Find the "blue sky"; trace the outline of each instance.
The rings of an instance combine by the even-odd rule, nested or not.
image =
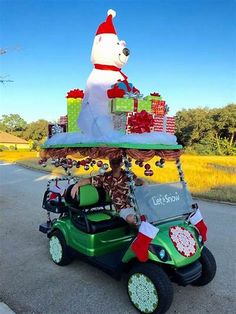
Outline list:
[[[235,42],[236,34],[234,25],[236,18],[236,2],[231,0],[195,0],[145,0],[108,1],[50,0],[0,0],[0,48],[9,48],[8,53],[0,56],[0,76],[9,75],[8,79],[12,79],[15,82],[0,86],[0,115],[4,114],[17,113],[29,122],[42,118],[53,120],[66,113],[66,102],[65,95],[70,89],[79,88],[84,89],[87,78],[92,68],[90,61],[90,55],[93,39],[98,26],[106,17],[106,13],[109,8],[115,9],[117,13],[114,23],[119,38],[125,40],[131,53],[128,63],[123,69],[131,82],[145,94],[155,91],[159,92],[170,106],[172,114],[183,108],[191,108],[199,106],[220,107],[236,100],[236,46]]]

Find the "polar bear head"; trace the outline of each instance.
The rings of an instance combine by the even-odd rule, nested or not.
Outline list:
[[[106,21],[101,24],[98,28],[93,44],[91,56],[91,60],[93,64],[98,64],[115,66],[119,68],[123,67],[127,63],[130,52],[126,45],[125,41],[119,40],[112,22],[112,18],[117,14],[112,10],[108,10],[107,15],[108,15]]]

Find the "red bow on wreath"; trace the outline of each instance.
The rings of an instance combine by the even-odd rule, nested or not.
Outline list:
[[[128,117],[128,126],[131,133],[142,133],[146,132],[150,133],[151,131],[151,127],[153,127],[154,123],[153,115],[144,110],[140,111],[142,112],[137,112]]]
[[[82,98],[84,97],[84,93],[83,90],[77,89],[73,89],[75,90],[70,90],[67,94],[66,98]]]

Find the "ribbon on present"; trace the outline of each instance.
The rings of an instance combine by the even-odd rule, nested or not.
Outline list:
[[[134,94],[140,94],[139,90],[134,87],[132,83],[128,83],[127,79],[122,81],[120,80],[119,79],[117,83],[112,85],[111,87],[107,92],[108,98],[123,98],[125,94],[129,93]]]
[[[134,106],[133,111],[136,112],[138,111],[138,99],[142,99],[143,98],[143,94],[141,94],[138,92],[126,92],[123,97],[124,98],[128,99],[132,98],[134,101]]]
[[[141,99],[143,98],[143,94],[141,94],[138,92],[126,92],[123,97],[124,98],[128,98]]]
[[[75,90],[70,90],[67,94],[66,98],[82,98],[84,97],[84,93],[83,90],[77,89],[73,89]]]
[[[143,110],[140,112],[135,112],[128,115],[127,124],[128,131],[131,133],[142,133],[146,132],[150,133],[154,124],[154,120],[152,114],[149,114],[147,111]]]

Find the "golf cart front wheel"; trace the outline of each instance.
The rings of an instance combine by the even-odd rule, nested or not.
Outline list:
[[[52,234],[49,241],[49,252],[52,259],[55,264],[62,266],[69,264],[72,260],[73,258],[72,253],[70,249],[67,245],[65,239],[63,235],[60,230],[55,230]]]
[[[158,265],[150,263],[136,264],[131,270],[128,276],[128,281],[127,285],[129,298],[132,303],[137,310],[142,313],[150,313],[161,314],[165,313],[171,305],[173,298],[173,288],[171,282],[169,278],[166,274]]]
[[[205,247],[202,250],[201,256],[199,260],[201,262],[202,266],[202,276],[192,283],[192,285],[199,286],[203,286],[207,284],[212,281],[215,276],[216,272],[216,268],[217,268],[215,259],[210,250]]]

